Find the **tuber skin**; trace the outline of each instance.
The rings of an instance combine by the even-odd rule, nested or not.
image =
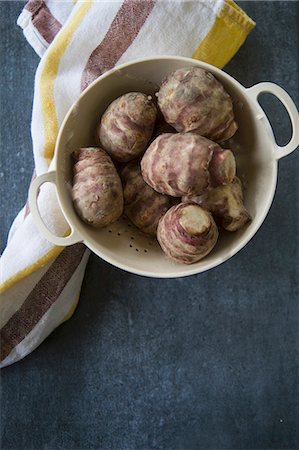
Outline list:
[[[84,222],[99,228],[109,225],[116,221],[121,215],[123,211],[123,194],[121,180],[109,155],[103,149],[95,147],[80,148],[72,153],[75,162],[73,169],[73,179],[72,196],[75,209]]]
[[[242,228],[247,223],[251,221],[251,217],[249,213],[246,209],[243,203],[243,195],[241,181],[236,177],[231,184],[223,186],[219,186],[213,189],[208,190],[200,196],[183,197],[182,201],[190,202],[190,201],[195,203],[210,211],[213,215],[218,223],[227,231],[236,231]]]
[[[132,161],[125,166],[121,173],[121,178],[123,183],[124,201],[124,212],[137,228],[146,233],[156,237],[158,223],[160,219],[173,204],[173,198],[160,194],[147,185],[143,179],[141,173],[139,161]]]
[[[230,150],[224,150],[217,144],[195,133],[176,133],[174,134],[166,133],[159,136],[154,140],[145,153],[141,161],[141,165],[142,175],[146,183],[158,192],[176,197],[188,195],[199,195],[209,187],[232,182],[235,175],[236,167],[234,155]]]
[[[179,203],[181,204],[171,207],[160,220],[158,225],[157,236],[158,241],[166,255],[178,263],[189,264],[196,263],[209,254],[216,244],[218,237],[218,229],[211,214],[200,206],[192,203]]]
[[[193,131],[199,134],[217,142],[222,142],[232,137],[235,133],[238,127],[234,119],[232,99],[223,86],[211,73],[203,69],[196,67],[189,68],[181,68],[172,73],[165,78],[158,93],[158,104],[164,116],[165,120],[179,132],[186,132]]]
[[[212,158],[209,165],[210,180],[212,186],[226,185],[228,183],[232,182],[235,176],[236,172],[236,163],[235,158],[232,152],[228,149],[223,149],[220,147],[214,150]]]
[[[111,103],[102,116],[98,129],[98,134],[102,147],[109,153],[113,160],[121,162],[127,162],[141,156],[145,150],[152,134],[157,114],[156,107],[149,97],[142,93],[136,92],[132,92],[121,96]]]

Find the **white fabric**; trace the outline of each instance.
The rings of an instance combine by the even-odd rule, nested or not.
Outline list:
[[[87,5],[80,1],[74,5],[70,2],[64,3],[51,0],[45,2],[56,19],[64,25],[50,46],[46,42],[32,24],[30,12],[24,9],[18,20],[18,24],[23,28],[25,36],[34,49],[42,58],[36,73],[32,121],[32,136],[35,167],[37,176],[49,170],[48,163],[45,157],[45,120],[53,120],[42,116],[44,98],[40,96],[43,70],[47,67],[53,68],[49,61],[55,60],[57,50],[61,50],[61,37],[66,31],[73,30],[68,43],[59,61],[58,70],[54,80],[49,79],[53,86],[54,98],[48,100],[54,108],[59,128],[67,111],[79,96],[83,71],[92,52],[100,43],[105,36],[123,1],[95,1],[74,28],[74,18]],[[222,7],[224,0],[182,1],[171,1],[158,0],[133,43],[120,58],[119,63],[126,62],[135,58],[161,54],[191,56],[214,22],[217,11]],[[21,306],[30,292],[52,264],[48,261],[41,267],[40,260],[46,257],[49,251],[53,250],[54,246],[41,236],[37,230],[31,213],[23,220],[24,210],[16,219],[9,235],[8,245],[3,254],[0,263],[1,283],[9,282],[16,274],[19,280],[5,291],[0,303],[0,312],[3,324],[7,323]],[[2,367],[23,358],[35,348],[61,323],[80,289],[88,256],[87,251],[80,264],[58,299],[29,334],[11,352],[2,363]],[[39,205],[41,213],[50,229],[59,236],[67,230],[67,224],[58,205],[53,185],[47,184],[42,186],[39,197]],[[37,263],[37,268],[30,274],[22,278],[22,272]]]
[[[21,343],[16,346],[13,350],[0,364],[0,368],[7,366],[21,359],[40,345],[43,341],[63,320],[73,305],[73,301],[78,293],[78,285],[82,283],[89,254],[89,252],[86,252],[83,257],[81,262],[75,271],[73,275],[56,301],[32,330]]]

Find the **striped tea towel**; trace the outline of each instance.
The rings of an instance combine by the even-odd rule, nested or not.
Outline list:
[[[29,0],[18,19],[26,38],[41,58],[36,74],[32,122],[32,134],[36,176],[48,171],[51,166],[55,143],[59,128],[68,110],[83,89],[104,72],[119,64],[137,58],[156,55],[179,55],[197,58],[222,68],[238,50],[255,24],[232,0],[198,0],[194,1],[166,0],[81,1]],[[27,204],[17,216],[9,233],[7,246],[1,258],[1,294],[0,307],[1,347],[1,367],[14,363],[32,351],[60,324],[71,316],[77,304],[89,252],[82,243],[65,248],[55,246],[48,242],[38,233]],[[39,206],[43,217],[49,228],[58,235],[65,233],[68,227],[58,206],[54,187],[48,184],[42,186],[39,196]]]

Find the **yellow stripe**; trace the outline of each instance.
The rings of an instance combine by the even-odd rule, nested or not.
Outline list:
[[[16,274],[10,278],[0,285],[0,294],[4,293],[4,292],[10,288],[16,283],[20,281],[48,263],[59,255],[64,248],[65,247],[55,246],[41,258]]]
[[[58,131],[58,122],[55,108],[54,89],[55,81],[58,71],[61,58],[69,43],[73,35],[93,3],[93,0],[82,4],[75,13],[67,27],[59,33],[54,43],[50,46],[47,54],[47,58],[43,67],[40,80],[40,88],[41,110],[43,120],[44,138],[44,156],[49,164],[54,152],[55,144]]]
[[[63,319],[61,323],[62,323],[70,319],[72,316],[78,304],[81,290],[81,286],[79,290],[79,291],[75,297],[75,298],[68,312],[64,318]]]
[[[194,53],[193,58],[206,62],[222,69],[236,53],[245,40],[249,33],[254,28],[255,23],[239,6],[235,4],[233,0],[226,0],[222,8],[218,13],[214,23],[212,27],[207,35],[200,44]]]
[[[91,0],[79,6],[78,9],[69,23],[62,30],[55,41],[49,48],[45,63],[42,72],[40,80],[40,90],[41,108],[43,121],[45,145],[44,146],[44,155],[49,164],[54,153],[55,143],[58,131],[58,124],[55,107],[54,92],[54,87],[55,79],[57,75],[60,61],[63,54],[73,35],[91,6],[94,0]],[[11,288],[15,284],[45,265],[58,256],[65,247],[55,246],[48,252],[39,259],[33,263],[17,273],[0,285],[0,294]]]
[[[9,289],[13,285],[40,268],[44,266],[53,259],[57,257],[66,246],[55,246],[38,260],[16,274],[10,278],[0,285],[0,294],[4,292]],[[69,227],[62,237],[66,237],[70,234],[71,230]]]

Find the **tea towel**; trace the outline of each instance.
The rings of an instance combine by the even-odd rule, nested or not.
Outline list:
[[[25,6],[19,17],[18,22],[26,38],[41,58],[36,74],[32,120],[32,137],[35,172],[33,177],[50,170],[58,130],[69,108],[87,86],[99,76],[116,65],[141,57],[164,55],[177,55],[197,58],[221,68],[233,57],[255,24],[233,0],[116,0],[78,1],[30,0]],[[54,246],[40,235],[36,228],[27,203],[14,220],[8,236],[7,246],[1,257],[0,339],[1,347],[0,367],[4,367],[19,360],[31,352],[60,324],[72,316],[78,301],[89,252],[82,243],[67,247]],[[68,226],[59,208],[53,186],[46,184],[41,187],[38,199],[40,211],[48,227],[58,235],[64,235]]]

